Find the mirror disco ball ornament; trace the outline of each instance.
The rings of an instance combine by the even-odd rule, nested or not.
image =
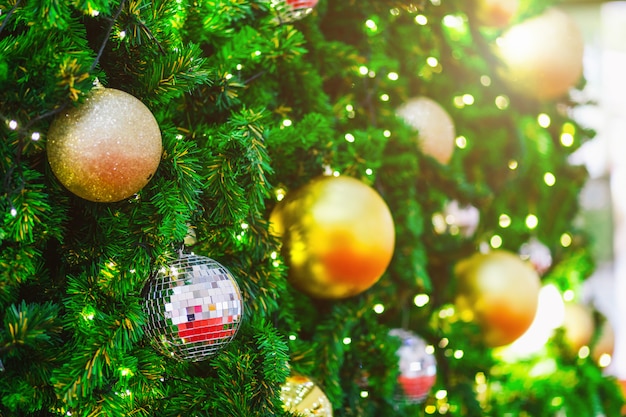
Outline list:
[[[388,334],[392,336],[398,337],[403,341],[396,353],[399,358],[399,364],[400,374],[397,381],[402,389],[402,394],[398,396],[398,400],[404,401],[410,403],[419,403],[425,400],[436,381],[437,369],[436,359],[433,353],[429,352],[425,340],[413,333],[403,329],[393,329]]]
[[[277,20],[281,23],[287,23],[302,19],[312,13],[313,9],[317,4],[319,0],[271,0],[271,5],[277,14]]]
[[[307,377],[299,375],[291,375],[281,387],[281,391],[280,398],[283,403],[284,410],[306,417],[333,417],[333,407],[329,400],[321,389],[312,380]]]
[[[159,271],[154,279],[148,283],[144,309],[147,316],[146,332],[153,337],[159,350],[169,356],[186,361],[200,361],[215,353],[233,339],[240,325],[243,312],[242,297],[237,284],[229,271],[219,263],[209,258],[192,254],[184,254],[171,265]]]

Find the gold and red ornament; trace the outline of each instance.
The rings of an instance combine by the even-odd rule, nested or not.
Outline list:
[[[313,382],[310,378],[292,373],[281,387],[281,391],[280,398],[283,403],[284,410],[306,417],[333,417],[333,408],[328,398],[318,385]]]
[[[417,130],[418,135],[416,141],[421,152],[433,158],[442,164],[447,164],[450,160],[454,151],[456,135],[453,119],[441,105],[435,101],[427,97],[422,96],[420,97],[412,98],[397,109],[396,114],[409,126]]]
[[[495,250],[488,253],[477,253],[459,262],[454,269],[458,286],[455,301],[456,309],[462,320],[475,322],[481,328],[483,341],[489,347],[503,346],[513,342],[527,331],[536,315],[541,285],[539,277],[535,269],[515,254],[504,250]]]
[[[142,102],[130,94],[116,89],[98,87],[93,89],[83,103],[60,114],[51,124],[47,137],[47,154],[52,171],[62,184],[71,192],[84,199],[97,202],[116,202],[132,196],[145,186],[153,176],[160,162],[162,150],[161,132],[154,116]]]
[[[479,24],[483,26],[501,29],[509,25],[519,10],[520,0],[477,0],[475,13]]]
[[[581,78],[583,70],[584,39],[577,25],[569,15],[560,9],[552,7],[545,10],[542,14],[519,23],[509,28],[497,41],[497,50],[503,64],[500,75],[510,88],[526,96],[541,100],[548,100],[557,98],[567,93]]]
[[[302,19],[312,13],[319,0],[270,0],[271,6],[277,15],[277,20],[281,23],[288,23]]]
[[[282,239],[282,253],[289,267],[288,278],[295,288],[316,298],[337,299],[351,297],[368,289],[380,279],[392,258],[395,241],[394,223],[390,210],[380,195],[372,188],[357,179],[345,176],[321,176],[298,189],[289,192],[284,199],[277,204],[270,217],[272,233]]]
[[[551,266],[553,261],[551,252],[549,248],[535,237],[534,237],[520,247],[519,253],[522,259],[527,260],[531,263],[537,272],[541,275],[548,271]]]
[[[398,382],[402,392],[398,397],[402,401],[410,403],[419,403],[425,400],[429,394],[436,381],[437,373],[437,364],[436,359],[425,340],[414,333],[403,329],[392,329],[388,335],[400,338],[402,343],[396,353],[399,359],[399,367],[400,373],[398,377]]]
[[[153,338],[156,346],[163,353],[176,359],[186,361],[201,361],[213,355],[232,340],[238,331],[243,316],[243,305],[241,293],[233,276],[226,268],[214,260],[207,257],[190,254],[182,254],[175,262],[159,271],[154,278],[149,280],[145,290],[146,294],[143,308],[147,318],[146,333]]]

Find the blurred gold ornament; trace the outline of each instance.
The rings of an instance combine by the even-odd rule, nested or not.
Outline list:
[[[518,0],[478,0],[476,6],[476,16],[479,22],[483,26],[497,28],[503,28],[509,25],[519,9],[520,1]]]
[[[396,113],[405,123],[418,131],[417,141],[419,149],[425,154],[430,156],[442,164],[447,164],[451,158],[454,151],[456,134],[453,120],[443,107],[432,99],[425,97],[416,97],[408,101],[398,108]]]
[[[565,311],[563,325],[565,340],[576,354],[583,346],[589,346],[594,335],[595,327],[592,310],[588,307],[582,304],[576,303],[569,303],[565,305]]]
[[[578,26],[568,14],[556,8],[549,8],[542,14],[524,21],[509,28],[497,42],[498,48],[498,53],[504,64],[501,75],[505,82],[514,90],[529,97],[544,100],[554,99],[563,95],[580,80],[583,70],[583,62],[584,42]]]
[[[160,162],[162,147],[160,129],[152,113],[141,101],[129,94],[119,90],[108,88],[95,88],[83,104],[64,112],[54,120],[48,132],[47,145],[48,160],[55,175],[64,186],[73,193],[87,200],[99,202],[115,202],[130,197],[146,185],[154,174]]]
[[[385,271],[393,255],[395,232],[392,216],[385,202],[375,190],[356,179],[344,176],[334,177],[319,177],[299,189],[289,192],[283,200],[279,202],[271,214],[272,232],[282,238],[282,252],[289,266],[288,278],[294,287],[314,297],[333,299],[351,297],[366,290],[376,283]]]
[[[295,375],[291,375],[282,386],[280,396],[285,410],[307,417],[333,417],[333,409],[332,405],[322,390],[311,380],[305,376]]]
[[[529,265],[514,254],[503,250],[497,250],[486,254],[478,253],[458,263],[455,268],[458,286],[455,302],[458,312],[463,319],[474,321],[481,327],[484,343],[492,347],[502,346],[513,342],[528,330],[536,314],[539,300],[540,280],[536,271]]]

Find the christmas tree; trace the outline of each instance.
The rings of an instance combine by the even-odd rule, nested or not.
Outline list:
[[[533,61],[535,49],[521,61],[513,30],[530,22],[570,29],[563,16],[542,1],[433,0],[427,1],[164,0],[0,1],[0,174],[3,181],[0,196],[0,416],[272,416],[279,415],[392,416],[439,415],[466,416],[619,416],[624,402],[617,383],[602,371],[608,354],[600,349],[602,317],[585,310],[587,336],[576,338],[567,324],[568,311],[576,309],[580,284],[595,268],[586,235],[575,226],[578,195],[587,176],[584,168],[568,164],[568,157],[594,134],[570,119],[570,89],[583,87],[578,61],[582,46],[571,40]],[[541,310],[545,294],[552,294],[562,320],[547,317],[549,333],[531,353],[514,348]]]

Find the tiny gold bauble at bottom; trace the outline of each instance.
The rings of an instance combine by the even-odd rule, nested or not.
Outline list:
[[[322,390],[311,380],[305,376],[297,375],[291,375],[286,381],[281,388],[281,393],[280,397],[283,403],[284,409],[291,412],[298,413],[306,417],[333,417],[332,405]]]

